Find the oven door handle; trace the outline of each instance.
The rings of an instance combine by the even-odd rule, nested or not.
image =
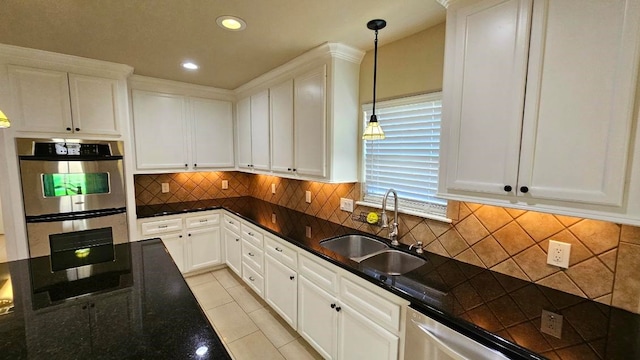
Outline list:
[[[57,214],[51,214],[35,216],[26,216],[26,222],[29,223],[54,222],[65,221],[69,221],[86,219],[120,214],[126,212],[126,207],[121,208],[105,209],[78,212]]]

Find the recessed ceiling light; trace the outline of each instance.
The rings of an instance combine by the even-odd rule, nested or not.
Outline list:
[[[182,65],[182,67],[188,70],[196,70],[200,67],[198,65],[192,62],[183,62]]]
[[[237,17],[226,15],[217,18],[216,23],[221,27],[227,30],[236,31],[240,31],[245,29],[246,25],[245,21]]]

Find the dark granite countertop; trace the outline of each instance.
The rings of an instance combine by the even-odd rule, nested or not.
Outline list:
[[[356,230],[251,197],[233,198],[137,207],[137,217],[142,218],[223,208],[306,250],[311,252],[411,302],[413,307],[425,314],[482,343],[503,352],[511,358],[530,359],[640,359],[640,315],[635,314],[573,295],[435,254],[426,252],[421,256],[428,261],[425,265],[401,276],[392,276],[377,272],[320,246],[319,241],[345,234],[360,233]],[[563,315],[561,339],[540,331],[542,309]],[[408,251],[407,246],[400,244],[399,249]],[[307,238],[307,227],[311,228],[311,236]]]
[[[70,269],[54,273],[50,271],[49,256],[0,264],[0,290],[7,285],[13,288],[13,308],[0,308],[0,359],[230,359],[229,355],[208,321],[182,276],[159,239],[115,245],[115,261],[96,264],[89,267]]]

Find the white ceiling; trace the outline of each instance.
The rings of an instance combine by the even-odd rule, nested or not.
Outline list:
[[[340,42],[366,51],[373,48],[374,33],[365,26],[370,19],[381,18],[387,20],[387,27],[379,32],[379,47],[445,21],[445,9],[434,0],[133,0],[0,0],[0,43],[39,49],[126,64],[133,66],[136,74],[211,86],[226,89],[233,89],[268,71],[325,42]],[[219,15],[232,15],[244,19],[247,24],[246,30],[239,32],[226,31],[217,26],[215,20]],[[191,73],[179,67],[184,60],[192,60],[200,65],[200,70]]]

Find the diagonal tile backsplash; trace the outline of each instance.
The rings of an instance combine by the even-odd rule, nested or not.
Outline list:
[[[404,214],[399,215],[399,240],[408,245],[422,240],[426,250],[475,265],[634,312],[640,314],[640,277],[636,275],[640,260],[640,228],[601,221],[477,204],[450,202],[448,214],[454,221],[450,224]],[[214,172],[149,175],[135,175],[137,205],[143,205],[242,196],[250,196],[369,233],[386,236],[386,229],[355,220],[360,213],[377,212],[381,210],[357,205],[352,214],[339,210],[340,198],[360,199],[360,183],[329,184],[280,178],[275,176],[246,174],[238,172]],[[572,244],[569,269],[562,269],[546,264],[548,242],[552,239]],[[161,182],[170,183],[171,193],[161,193]],[[311,191],[312,199],[310,204],[305,202],[305,191]],[[229,180],[229,189],[221,190],[222,179]],[[271,193],[273,183],[276,189],[275,194]]]

